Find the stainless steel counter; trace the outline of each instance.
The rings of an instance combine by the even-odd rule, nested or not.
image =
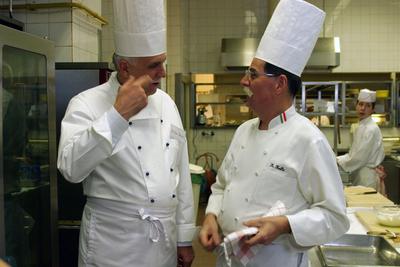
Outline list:
[[[347,216],[350,222],[350,227],[348,231],[347,230],[347,234],[366,235],[367,231],[366,229],[357,218],[355,215],[355,211],[362,210],[370,210],[373,208],[367,207],[350,207],[352,208],[347,208]],[[317,247],[314,247],[308,251],[309,263],[309,267],[323,267],[317,253]],[[396,250],[400,253],[400,243],[399,246],[396,246]]]

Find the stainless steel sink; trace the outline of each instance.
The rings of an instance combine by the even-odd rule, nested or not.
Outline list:
[[[329,267],[342,267],[389,266],[400,266],[400,255],[392,245],[387,240],[380,236],[356,235],[345,235],[337,240],[323,245],[318,246],[318,253],[322,266]]]

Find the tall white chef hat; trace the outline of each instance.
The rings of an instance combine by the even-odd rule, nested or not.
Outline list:
[[[114,31],[115,53],[120,56],[133,57],[143,57],[159,55],[166,51],[166,33],[163,0],[115,0],[117,1],[112,1],[114,10]]]
[[[301,0],[281,0],[278,4],[274,12],[262,38],[256,53],[255,57],[281,68],[300,77],[316,43],[319,34],[325,17],[325,12],[311,4]]]
[[[376,92],[368,89],[361,89],[360,92],[358,96],[358,101],[370,103],[372,103],[376,102]]]

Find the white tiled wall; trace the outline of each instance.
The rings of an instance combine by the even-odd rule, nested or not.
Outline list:
[[[101,12],[102,16],[108,20],[108,24],[103,26],[102,28],[101,35],[101,61],[110,62],[112,61],[112,55],[114,51],[113,34],[113,9],[112,0],[102,0],[101,3],[102,4],[101,8]]]
[[[341,39],[341,65],[333,71],[338,72],[387,72],[400,70],[400,34],[399,30],[400,22],[400,1],[396,0],[311,0],[311,2],[324,9],[327,13],[323,32],[322,34],[328,37],[333,36],[339,36]]]
[[[256,0],[252,1],[244,0],[191,0],[189,4],[188,12],[190,17],[189,22],[189,58],[189,69],[193,72],[216,72],[223,71],[220,61],[221,38],[248,37],[260,37],[264,31],[267,20],[267,1],[263,0]]]
[[[25,31],[50,40],[54,41],[55,45],[55,58],[56,62],[75,62],[80,61],[95,62],[99,61],[99,52],[100,36],[99,31],[101,27],[98,21],[89,16],[84,12],[77,9],[61,8],[55,9],[48,9],[26,10],[14,9],[13,15],[15,19],[19,20],[25,24]],[[101,0],[82,0],[76,1],[68,0],[64,1],[60,0],[14,0],[13,5],[24,4],[57,3],[58,2],[75,2],[83,4],[95,12],[101,15]],[[9,0],[1,0],[0,5],[9,5]],[[0,12],[4,15],[8,15],[8,10]]]

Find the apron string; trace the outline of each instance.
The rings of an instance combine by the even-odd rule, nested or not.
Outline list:
[[[167,244],[168,247],[169,245],[169,240],[164,228],[164,227],[160,219],[145,212],[144,208],[140,208],[139,211],[140,219],[147,221],[150,223],[150,240],[155,243],[159,242],[161,234],[162,235],[163,235],[165,240]]]

